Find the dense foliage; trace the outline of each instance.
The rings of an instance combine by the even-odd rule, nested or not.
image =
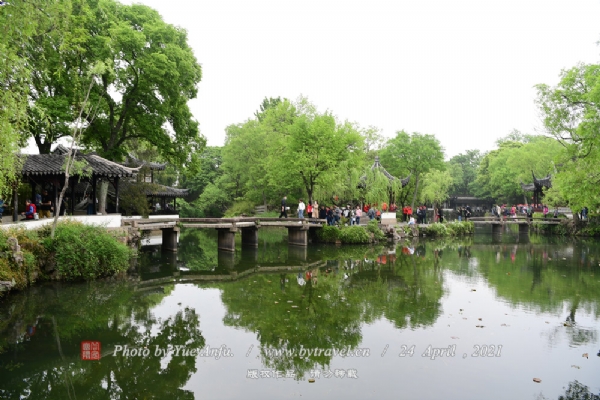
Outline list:
[[[74,122],[84,122],[83,144],[114,161],[131,152],[153,161],[169,161],[173,164],[159,181],[192,189],[192,197],[182,204],[182,216],[230,216],[259,204],[276,210],[282,197],[287,194],[289,205],[316,200],[321,204],[373,203],[393,202],[415,208],[418,202],[437,206],[453,196],[474,196],[498,203],[530,203],[532,194],[523,191],[520,183],[531,183],[534,176],[552,176],[553,188],[547,191],[545,203],[596,210],[600,205],[597,188],[600,145],[597,134],[600,123],[600,64],[580,64],[561,72],[557,86],[537,85],[537,103],[543,119],[545,137],[513,131],[497,142],[497,149],[485,153],[468,149],[444,162],[444,147],[433,134],[399,131],[386,142],[377,128],[339,120],[331,110],[321,111],[304,96],[294,101],[284,98],[265,98],[250,119],[228,125],[224,147],[207,147],[187,104],[195,96],[203,72],[188,44],[185,30],[166,23],[156,11],[142,4],[124,5],[115,0],[15,0],[0,9],[0,24],[4,39],[0,44],[0,130],[3,140],[0,149],[0,198],[7,198],[15,183],[16,152],[26,139],[33,137],[41,153],[47,153],[58,139],[70,136]],[[92,88],[89,107],[84,110],[83,121],[76,120],[91,68],[102,64],[102,71]],[[390,180],[381,170],[369,168],[378,155],[385,169],[397,178],[411,177],[407,186],[402,188],[397,179]]]
[[[49,225],[38,230],[27,230],[23,228],[15,228],[8,230],[0,230],[0,281],[15,281],[15,288],[21,289],[32,283],[39,278],[55,278],[73,280],[83,279],[87,280],[105,276],[109,276],[126,271],[129,266],[132,254],[130,248],[117,237],[119,233],[107,231],[104,227],[84,225],[80,223],[71,221],[62,221],[57,226],[55,237],[51,238]],[[22,263],[14,258],[14,253],[10,248],[9,238],[15,238],[22,252]]]

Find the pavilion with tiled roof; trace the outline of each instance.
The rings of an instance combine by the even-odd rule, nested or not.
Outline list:
[[[36,196],[36,187],[39,183],[43,190],[45,185],[52,184],[55,205],[58,201],[58,192],[65,182],[65,174],[63,168],[67,158],[68,150],[64,147],[59,145],[52,154],[34,154],[30,155],[22,154],[18,156],[22,164],[21,170],[22,182],[28,182],[32,188],[31,200],[34,201]],[[69,179],[69,192],[72,200],[70,205],[71,213],[74,213],[74,200],[75,186],[77,182],[89,182],[92,187],[92,198],[96,199],[96,183],[98,179],[105,179],[112,184],[115,194],[115,207],[117,214],[119,207],[119,182],[121,178],[132,177],[140,168],[130,168],[103,158],[95,153],[82,153],[77,150],[75,158],[78,161],[84,161],[87,165],[83,168],[84,174],[80,175],[72,174]],[[13,220],[18,220],[18,195],[16,190],[13,195]]]
[[[533,192],[533,204],[539,204],[543,193],[543,188],[551,188],[552,186],[551,180],[551,176],[549,175],[544,178],[538,179],[535,176],[534,172],[532,170],[533,183],[529,184],[525,184],[521,182],[521,187],[523,191],[528,192]]]
[[[375,156],[375,160],[373,164],[370,169],[371,172],[379,171],[387,178],[389,182],[388,186],[389,192],[389,200],[390,204],[394,203],[393,194],[393,189],[392,189],[394,182],[399,182],[402,188],[403,188],[409,183],[410,179],[410,175],[403,179],[397,178],[390,174],[382,165],[379,160],[379,156]],[[359,183],[356,186],[360,189],[367,189],[367,173],[359,179]]]
[[[383,173],[387,177],[390,182],[399,181],[403,189],[409,182],[410,180],[410,175],[404,179],[397,178],[392,175],[387,171],[385,169],[381,164],[378,156],[375,156],[375,160],[373,165],[371,166],[370,170],[373,171],[377,170]],[[359,181],[358,187],[362,188],[366,187],[367,176],[365,175],[360,178],[360,183]]]

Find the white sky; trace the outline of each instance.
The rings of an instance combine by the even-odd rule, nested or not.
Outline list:
[[[265,97],[284,97],[294,100],[302,93],[322,111],[329,109],[341,120],[354,121],[364,127],[377,126],[387,138],[399,130],[435,134],[450,157],[469,149],[491,150],[496,139],[516,129],[529,134],[541,129],[541,122],[534,101],[536,94],[533,86],[539,83],[556,84],[561,70],[579,62],[600,63],[600,0],[520,0],[486,1],[428,0],[363,1],[205,0],[120,0],[126,4],[141,3],[158,10],[166,22],[187,29],[189,43],[204,71],[197,98],[189,105],[210,145],[224,145],[225,126],[251,118]]]

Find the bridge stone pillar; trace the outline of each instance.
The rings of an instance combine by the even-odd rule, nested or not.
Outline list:
[[[288,242],[290,245],[301,246],[308,246],[308,232],[309,228],[306,224],[306,226],[288,227]]]
[[[492,234],[495,235],[501,235],[503,230],[503,224],[492,224]]]
[[[524,223],[520,223],[519,226],[519,234],[522,235],[527,235],[529,232],[529,224]]]
[[[177,250],[178,239],[178,235],[180,228],[175,226],[171,228],[165,228],[161,229],[162,233],[162,250],[176,252]]]
[[[235,252],[235,235],[236,229],[226,228],[217,229],[218,233],[218,250],[228,251],[231,252]]]
[[[258,247],[258,226],[253,226],[255,227],[245,227],[241,229],[242,242],[242,246],[247,247]]]

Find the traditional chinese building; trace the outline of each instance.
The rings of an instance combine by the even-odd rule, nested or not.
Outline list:
[[[532,192],[531,200],[533,204],[541,204],[543,196],[543,191],[545,187],[547,189],[552,187],[551,179],[550,175],[546,176],[545,178],[537,179],[532,170],[533,183],[529,184],[525,184],[521,182],[521,187],[524,192]]]
[[[389,200],[390,204],[394,202],[392,191],[391,189],[394,182],[399,182],[402,188],[403,188],[409,183],[410,179],[410,175],[404,179],[397,178],[390,174],[382,165],[379,160],[379,156],[375,156],[375,160],[373,164],[370,169],[371,172],[379,171],[388,179],[389,183],[390,198]],[[367,176],[366,174],[361,177],[357,186],[362,189],[367,189]]]
[[[75,204],[76,184],[83,182],[90,186],[90,192],[93,199],[97,197],[96,189],[98,180],[107,180],[114,190],[116,213],[119,209],[119,203],[120,183],[123,178],[131,178],[137,173],[137,168],[130,168],[103,158],[95,153],[83,153],[76,151],[75,161],[86,162],[80,173],[72,173],[69,179],[66,195],[70,200],[68,205],[71,213],[74,212]],[[64,166],[66,162],[68,150],[64,147],[59,145],[52,154],[45,154],[19,155],[19,159],[22,164],[21,173],[21,182],[31,184],[31,201],[35,201],[36,195],[45,189],[54,197],[54,205],[58,203],[58,195],[65,183],[65,177]],[[15,189],[13,193],[13,220],[18,221],[18,193]]]

